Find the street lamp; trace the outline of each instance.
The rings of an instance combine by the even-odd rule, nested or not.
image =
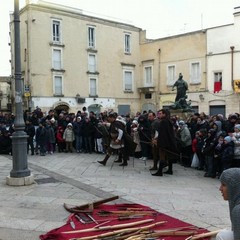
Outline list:
[[[15,108],[16,110],[14,124],[15,131],[12,135],[12,145],[13,167],[9,175],[6,179],[6,183],[9,185],[16,186],[29,185],[33,183],[33,177],[30,172],[27,165],[27,137],[28,137],[24,131],[25,125],[23,117],[22,95],[23,83],[21,77],[21,64],[20,41],[20,31],[19,8],[19,0],[14,0],[14,46],[15,68]]]

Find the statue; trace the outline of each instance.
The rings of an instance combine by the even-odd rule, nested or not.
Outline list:
[[[193,111],[191,105],[191,101],[187,102],[186,99],[187,99],[187,95],[186,95],[182,98],[181,98],[172,105],[170,105],[170,109],[175,109],[173,110],[182,109],[183,112],[189,112]]]
[[[187,83],[183,78],[182,72],[181,74],[180,72],[178,80],[176,81],[172,87],[172,91],[174,91],[175,86],[177,88],[177,92],[175,100],[175,102],[179,101],[179,99],[184,98],[186,96],[186,92],[188,89],[188,85]]]
[[[180,72],[178,80],[176,81],[172,87],[172,92],[174,89],[174,87],[177,87],[177,93],[175,99],[175,103],[169,107],[171,108],[169,109],[175,109],[173,110],[182,109],[183,111],[184,112],[189,112],[193,111],[191,105],[191,101],[187,102],[187,97],[186,92],[188,89],[188,85],[186,81],[184,79],[183,81],[183,76]]]

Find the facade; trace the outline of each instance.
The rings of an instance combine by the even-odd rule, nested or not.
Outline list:
[[[12,109],[11,102],[12,102],[11,99],[12,96],[11,91],[11,78],[6,76],[2,76],[1,78],[0,76],[0,111],[3,112],[11,112],[11,107]]]
[[[139,68],[138,64],[140,60],[139,37],[141,29],[131,25],[114,22],[89,16],[83,15],[80,10],[41,2],[38,4],[27,4],[20,12],[20,17],[22,70],[24,81],[25,108],[34,108],[40,105],[43,111],[54,109],[58,111],[64,110],[74,112],[85,106],[90,110],[98,112],[104,110],[112,109],[119,111],[123,114],[138,110],[138,104],[139,94],[136,90],[137,79],[139,79]]]
[[[141,57],[143,66],[152,68],[152,82],[153,92],[155,96],[152,100],[157,103],[157,109],[167,107],[175,102],[176,91],[172,92],[172,86],[178,78],[180,72],[183,74],[183,78],[188,82],[188,101],[191,101],[192,107],[196,106],[198,111],[198,107],[201,103],[198,96],[204,92],[206,88],[206,51],[207,47],[206,36],[206,31],[197,31],[176,36],[164,38],[146,42],[145,44],[141,44]],[[145,83],[143,80],[141,91],[144,92]]]
[[[28,4],[20,11],[21,49],[22,74],[24,81],[24,109],[33,109],[38,106],[44,111],[54,109],[58,112],[65,110],[69,112],[76,112],[84,106],[90,111],[98,112],[113,109],[121,114],[134,113],[145,110],[156,110],[173,105],[177,91],[172,91],[172,87],[178,77],[179,73],[183,73],[183,77],[188,83],[189,89],[187,93],[189,101],[195,111],[211,114],[221,113],[226,116],[231,113],[240,111],[239,101],[240,83],[240,71],[238,67],[240,43],[237,41],[240,30],[240,11],[237,7],[234,14],[235,18],[234,24],[197,31],[159,39],[146,39],[146,32],[140,28],[127,24],[85,15],[78,9],[63,6],[39,1],[39,4]],[[11,46],[14,46],[13,37],[11,38]],[[10,30],[13,36],[13,22]]]

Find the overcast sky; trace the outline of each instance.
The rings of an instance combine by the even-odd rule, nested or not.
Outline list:
[[[147,38],[158,38],[177,34],[201,29],[233,23],[233,17],[234,7],[240,6],[240,0],[150,0],[146,1],[132,0],[48,0],[49,2],[53,2],[78,8],[83,10],[83,13],[94,15],[100,17],[127,23],[134,25],[147,31]],[[9,39],[9,14],[14,8],[14,0],[0,0],[1,5],[0,12],[0,27],[1,31],[0,44],[0,76],[7,76],[11,74],[9,61],[10,57],[10,49],[8,45]],[[20,8],[25,5],[25,0],[20,0]],[[31,2],[36,2],[36,0],[32,0]]]

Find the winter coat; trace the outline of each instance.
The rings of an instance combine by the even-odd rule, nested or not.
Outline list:
[[[234,159],[240,159],[240,132],[236,133],[235,131],[232,135],[232,139],[234,143]]]
[[[234,150],[234,142],[232,141],[228,143],[223,145],[222,151],[222,155],[221,159],[223,167],[223,170],[227,169],[231,167],[232,167],[233,162]]]
[[[83,121],[78,122],[76,121],[77,122],[73,122],[73,129],[75,136],[82,136],[83,134]]]
[[[47,133],[45,127],[41,126],[39,126],[36,131],[36,142],[39,144],[43,145],[47,143]]]
[[[72,128],[67,127],[64,132],[63,137],[66,142],[72,142],[76,139],[75,138],[74,132]]]

